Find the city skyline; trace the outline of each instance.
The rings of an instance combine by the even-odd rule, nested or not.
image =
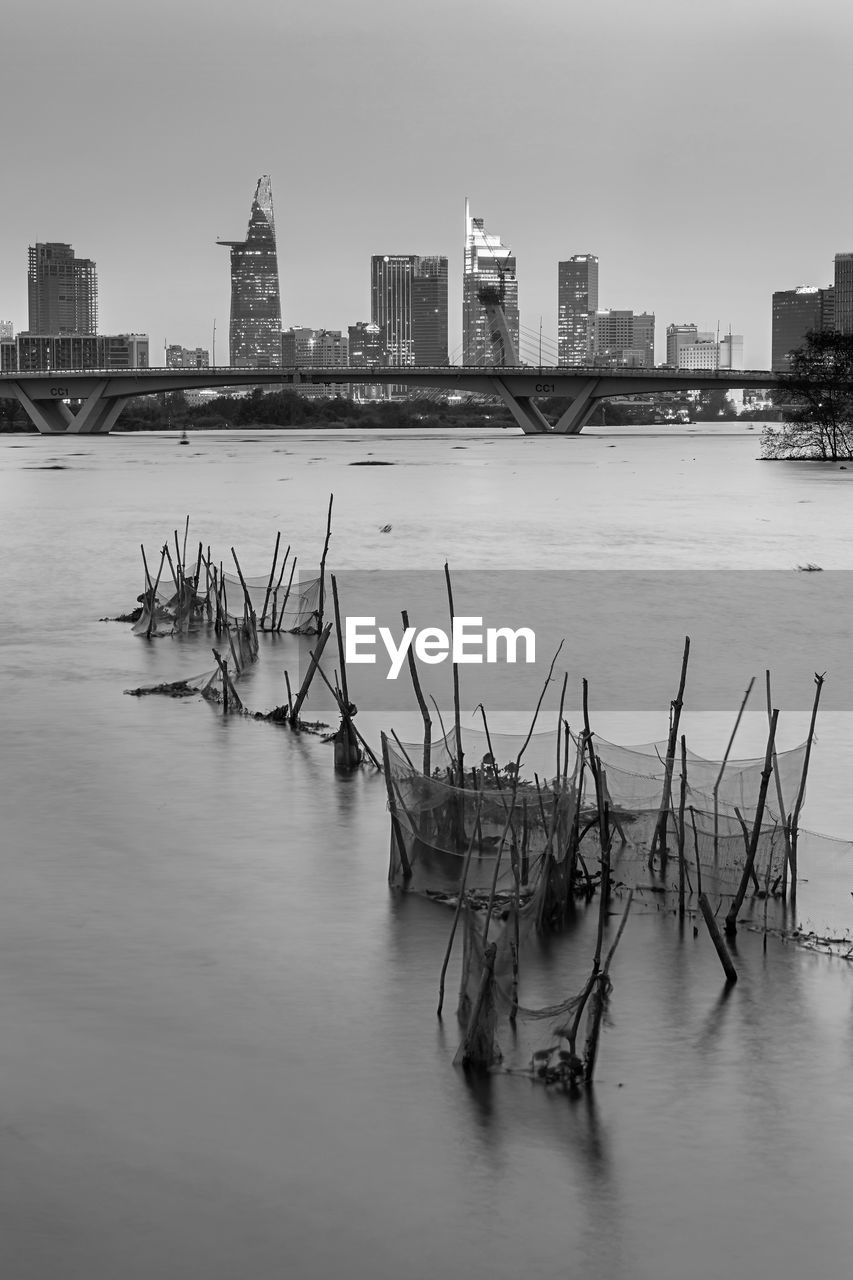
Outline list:
[[[853,177],[841,166],[853,16],[827,0],[817,0],[804,15],[791,4],[760,1],[716,7],[715,20],[662,0],[638,9],[619,2],[605,15],[542,0],[521,23],[513,6],[496,0],[490,21],[446,3],[427,3],[417,16],[366,0],[357,10],[333,0],[318,15],[251,0],[232,13],[215,14],[191,0],[177,8],[152,0],[142,21],[95,0],[82,0],[73,15],[45,1],[4,17],[8,101],[29,98],[27,64],[34,14],[61,24],[62,39],[43,44],[39,100],[28,110],[28,127],[9,138],[3,164],[7,192],[0,241],[0,317],[26,324],[26,279],[20,265],[29,243],[68,241],[98,262],[101,329],[149,332],[153,354],[169,343],[211,348],[215,319],[218,351],[227,331],[230,296],[227,262],[213,241],[245,227],[247,194],[260,173],[270,173],[276,191],[283,325],[340,328],[369,319],[369,260],[374,253],[441,254],[449,258],[450,354],[461,348],[462,207],[467,192],[475,212],[498,230],[518,261],[521,326],[557,340],[557,262],[590,251],[602,261],[602,295],[609,303],[658,316],[656,360],[663,361],[665,325],[689,321],[706,330],[743,333],[748,366],[770,367],[772,293],[806,284],[830,285],[835,254],[853,251]],[[503,90],[487,110],[468,63],[473,44]],[[75,144],[56,145],[55,114],[71,99],[75,105]],[[293,136],[280,124],[311,111],[312,128],[299,138],[299,164],[293,164]],[[624,125],[639,92],[650,128],[636,140]],[[252,83],[252,124],[224,85]],[[373,123],[388,100],[405,102],[406,110],[384,116],[381,137]],[[597,56],[570,63],[566,53],[580,41]],[[416,34],[426,32],[416,60],[407,55]],[[94,30],[122,55],[107,58]],[[568,116],[594,100],[581,122]],[[697,112],[714,125],[698,131]],[[810,103],[821,102],[819,129]]]

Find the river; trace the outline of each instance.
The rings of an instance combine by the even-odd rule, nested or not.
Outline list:
[[[744,928],[737,937],[738,985],[726,996],[710,944],[650,896],[637,900],[613,967],[612,1025],[603,1032],[595,1094],[576,1103],[510,1073],[472,1080],[451,1063],[459,1039],[452,998],[441,1023],[435,1017],[438,975],[449,922],[446,908],[387,889],[389,827],[382,779],[369,769],[337,779],[322,739],[222,713],[197,699],[129,698],[123,691],[211,667],[208,637],[141,639],[109,618],[132,608],[142,587],[141,543],[151,558],[190,514],[190,534],[255,576],[268,570],[276,529],[309,566],[319,561],[329,493],[336,495],[329,565],[334,571],[456,572],[539,574],[549,588],[570,570],[619,574],[620,620],[599,652],[565,653],[575,695],[582,674],[601,690],[594,727],[617,742],[663,737],[668,697],[631,700],[622,677],[651,670],[660,656],[643,623],[659,574],[711,572],[708,612],[719,613],[723,574],[737,571],[747,584],[742,627],[756,661],[732,669],[731,698],[687,698],[686,732],[695,751],[720,756],[749,676],[760,678],[740,735],[738,755],[764,750],[763,667],[789,664],[780,696],[782,746],[805,738],[815,670],[828,670],[804,824],[831,837],[801,869],[801,927],[841,937],[853,924],[850,779],[853,715],[838,647],[826,642],[849,571],[853,472],[832,464],[758,463],[758,428],[723,426],[595,429],[576,439],[538,439],[509,432],[233,432],[205,435],[114,435],[104,439],[0,438],[5,611],[0,637],[3,871],[0,919],[3,1273],[18,1280],[272,1277],[594,1276],[603,1280],[669,1280],[843,1274],[853,1242],[847,1192],[853,1178],[853,975],[847,962]],[[529,958],[529,1003],[554,1001],[577,988],[592,955],[589,919]],[[282,669],[296,670],[306,642],[265,636],[244,696],[262,711],[284,701]],[[664,689],[675,682],[684,632],[702,622],[696,603],[665,627]],[[374,743],[389,712],[366,699],[358,721]],[[525,729],[527,716],[495,694],[501,728]],[[779,613],[775,585],[783,576],[801,596]],[[718,664],[699,648],[696,689]],[[401,711],[394,721],[403,737],[418,721]]]

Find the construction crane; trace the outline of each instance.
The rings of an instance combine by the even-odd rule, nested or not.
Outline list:
[[[507,323],[504,307],[506,285],[504,269],[495,258],[500,283],[483,285],[477,294],[478,300],[485,310],[492,352],[495,358],[494,363],[504,366],[517,366],[521,363]]]
[[[506,293],[506,273],[505,268],[490,242],[490,238],[483,232],[484,247],[492,257],[498,278],[496,283],[484,283],[477,292],[477,300],[484,307],[488,328],[489,340],[494,363],[503,366],[518,366],[521,362],[507,322],[504,306]]]

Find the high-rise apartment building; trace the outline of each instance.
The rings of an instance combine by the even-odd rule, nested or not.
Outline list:
[[[836,332],[846,335],[853,335],[853,253],[840,253],[835,255],[834,264],[835,268],[834,285],[834,327]]]
[[[719,339],[713,331],[698,331],[696,324],[674,324],[667,327],[667,366],[675,369],[694,370],[743,369],[743,336],[730,333]]]
[[[98,369],[124,369],[145,368],[149,367],[149,340],[147,335],[139,334],[102,335],[96,334],[43,334],[23,333],[15,339],[17,369],[21,372]]]
[[[33,334],[49,335],[72,334],[96,334],[98,322],[98,293],[96,264],[88,259],[77,259],[71,245],[60,243],[38,243],[28,248],[28,331]]]
[[[373,255],[371,259],[371,322],[379,328],[388,364],[392,366],[430,365],[439,366],[448,364],[448,281],[447,258],[435,256],[422,257],[417,255]]]
[[[666,331],[666,366],[673,368],[716,368],[716,335],[709,331],[698,331],[696,324],[670,324]],[[709,348],[713,348],[713,363],[706,362],[710,359]],[[696,347],[702,348],[697,352]]]
[[[606,309],[597,311],[592,319],[594,326],[594,345],[593,360],[596,365],[613,368],[624,367],[637,367],[652,368],[654,364],[654,340],[655,318],[653,313],[635,313],[630,310],[616,310]]]
[[[387,362],[381,329],[377,324],[370,322],[359,322],[348,327],[349,362],[352,367],[383,367]]]
[[[591,318],[598,309],[599,261],[594,255],[574,255],[569,260],[558,262],[558,364],[568,366],[582,366],[592,364],[594,334]]]
[[[230,362],[233,366],[252,368],[281,366],[281,309],[273,206],[270,177],[264,175],[258,181],[253,200],[246,238],[241,241],[216,241],[231,248],[231,303],[229,336]]]
[[[371,322],[359,322],[348,327],[348,351],[350,368],[378,368],[388,364],[381,331],[378,325]],[[360,400],[380,400],[386,398],[386,388],[381,384],[368,384],[358,382],[350,386],[350,397]]]
[[[515,258],[508,247],[502,244],[499,236],[486,234],[484,219],[471,217],[469,202],[465,201],[465,236],[463,278],[463,362],[467,365],[481,365],[501,362],[502,353],[493,349],[486,303],[502,305],[510,338],[517,354],[519,345],[518,287]]]
[[[414,264],[412,284],[412,333],[414,353],[414,363],[418,366],[440,367],[449,364],[448,333],[448,260],[446,256],[417,256]]]
[[[809,332],[828,332],[834,328],[836,321],[836,291],[834,287],[801,286],[795,289],[775,292],[772,296],[772,323],[771,368],[774,372],[785,372],[789,367],[788,353],[802,346]]]
[[[166,367],[181,369],[208,369],[210,365],[210,355],[208,350],[200,348],[192,349],[187,349],[177,345],[169,345],[166,349]]]
[[[301,326],[293,326],[281,332],[281,363],[286,368],[297,367],[301,369],[331,367],[346,367],[348,363],[348,338],[338,330],[317,329]],[[342,391],[341,384],[311,382],[300,386],[300,394],[321,397],[339,395]]]
[[[371,320],[380,330],[389,366],[410,366],[415,364],[412,313],[412,282],[414,258],[410,255],[372,255],[371,260]]]

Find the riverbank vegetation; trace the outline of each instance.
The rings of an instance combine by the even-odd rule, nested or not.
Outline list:
[[[773,391],[773,403],[783,409],[785,420],[777,427],[766,427],[762,435],[762,457],[769,460],[807,460],[836,461],[853,459],[853,336],[831,332],[809,332],[803,345],[789,353],[789,370],[783,377],[783,384]]]

